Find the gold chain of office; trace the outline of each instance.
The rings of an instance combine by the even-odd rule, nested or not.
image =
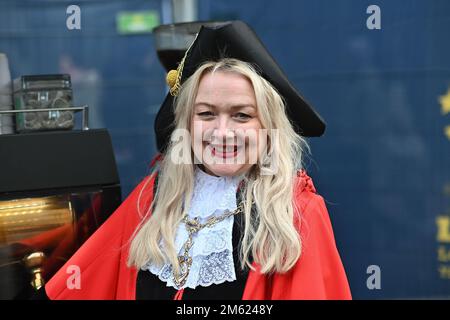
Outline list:
[[[187,280],[190,270],[192,263],[192,259],[189,255],[189,252],[193,245],[193,236],[201,230],[205,228],[210,227],[224,220],[229,217],[243,212],[243,200],[234,211],[229,211],[219,216],[215,216],[211,217],[203,224],[199,222],[198,217],[190,220],[186,214],[181,221],[185,223],[186,228],[188,232],[188,238],[182,247],[183,251],[183,255],[178,256],[178,261],[180,269],[180,274],[177,276],[174,272],[174,281],[175,285],[179,288],[183,286]]]

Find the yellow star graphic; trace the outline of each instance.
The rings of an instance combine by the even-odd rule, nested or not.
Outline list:
[[[439,101],[441,105],[441,111],[443,115],[447,115],[445,114],[450,113],[450,89],[448,89],[447,94],[439,97]]]

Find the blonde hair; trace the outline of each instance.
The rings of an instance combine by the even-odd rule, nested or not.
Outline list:
[[[261,272],[265,274],[276,272],[286,272],[294,266],[301,254],[301,238],[294,224],[294,214],[301,214],[295,206],[293,190],[294,180],[301,165],[303,152],[308,149],[306,142],[294,130],[286,114],[284,101],[271,84],[257,73],[253,66],[239,60],[226,58],[216,62],[207,62],[201,65],[191,77],[185,81],[174,103],[175,121],[175,129],[190,129],[195,100],[201,78],[206,72],[233,72],[244,76],[249,79],[255,92],[259,119],[264,129],[279,129],[279,138],[277,143],[270,143],[272,150],[271,156],[277,164],[277,174],[262,174],[264,159],[260,159],[244,176],[244,187],[240,191],[244,202],[243,219],[244,225],[240,243],[240,262],[242,268],[248,267],[253,269],[249,256],[261,266]],[[141,223],[133,235],[129,255],[128,264],[141,269],[148,261],[159,265],[170,263],[177,274],[179,270],[175,241],[176,230],[183,217],[185,208],[189,208],[193,190],[195,163],[192,155],[190,164],[177,164],[171,161],[170,153],[178,143],[191,144],[183,138],[182,141],[170,142],[159,167],[158,183],[153,202],[147,210]],[[251,210],[252,202],[255,202],[256,210]]]

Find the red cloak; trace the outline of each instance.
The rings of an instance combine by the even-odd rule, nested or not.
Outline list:
[[[45,287],[49,299],[118,299],[122,300],[135,299],[137,274],[137,269],[126,265],[130,242],[133,233],[141,220],[137,208],[137,200],[142,189],[141,212],[150,204],[153,198],[153,186],[156,174],[144,178],[141,182],[104,224],[100,227],[50,280]],[[301,211],[301,223],[295,222],[300,231],[302,242],[302,254],[294,267],[287,273],[269,276],[259,273],[260,267],[255,263],[255,272],[250,269],[243,296],[243,300],[288,299],[351,299],[351,293],[343,266],[335,242],[332,227],[323,198],[317,194],[311,179],[305,172],[299,172],[295,185],[295,200]]]

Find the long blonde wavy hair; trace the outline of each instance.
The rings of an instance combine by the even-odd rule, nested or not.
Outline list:
[[[234,59],[226,58],[216,62],[207,62],[201,65],[192,76],[184,82],[174,103],[175,121],[175,129],[189,130],[194,112],[194,104],[201,78],[205,73],[218,71],[235,73],[245,76],[252,83],[255,94],[259,119],[264,129],[279,129],[278,141],[270,141],[272,159],[277,165],[277,174],[263,174],[265,159],[259,159],[245,175],[243,186],[240,190],[244,204],[243,217],[244,224],[240,244],[240,264],[243,269],[246,265],[253,270],[251,258],[261,266],[261,272],[265,274],[276,272],[284,273],[292,268],[301,255],[302,244],[300,236],[294,224],[294,214],[300,214],[299,208],[295,208],[293,185],[297,172],[301,167],[303,152],[309,148],[304,139],[295,132],[286,114],[284,101],[271,84],[258,74],[251,64]],[[127,264],[141,269],[148,261],[159,265],[170,263],[177,274],[179,270],[175,241],[176,230],[189,206],[193,190],[195,165],[193,152],[190,156],[192,161],[188,164],[173,163],[170,154],[178,144],[190,144],[183,147],[191,148],[190,140],[183,139],[179,141],[170,141],[160,165],[157,186],[153,202],[143,215],[143,219],[133,235]],[[257,210],[251,210],[253,201]]]

